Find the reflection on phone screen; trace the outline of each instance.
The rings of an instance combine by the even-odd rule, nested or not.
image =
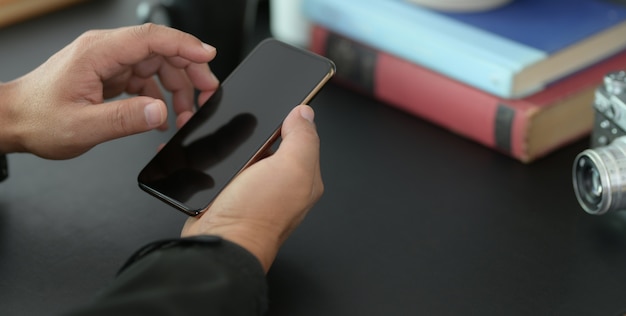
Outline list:
[[[275,137],[286,115],[296,106],[309,100],[334,71],[332,61],[274,40],[263,42],[239,65],[214,94],[174,136],[142,171],[138,180],[143,189],[190,215],[194,215],[206,208],[210,203],[238,172],[257,157]]]

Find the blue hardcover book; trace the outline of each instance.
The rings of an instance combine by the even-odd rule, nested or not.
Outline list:
[[[602,60],[626,48],[626,6],[607,0],[516,0],[507,5],[490,11],[475,13],[446,13],[430,10],[403,0],[303,0],[303,11],[307,17],[331,30],[438,72],[492,94],[505,98],[520,98],[542,90],[548,84]]]

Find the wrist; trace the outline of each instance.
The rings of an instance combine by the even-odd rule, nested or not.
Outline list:
[[[13,109],[16,104],[20,104],[19,98],[18,85],[15,81],[10,81],[12,82],[0,83],[0,154],[6,154],[20,151],[20,139],[18,127],[21,120]]]

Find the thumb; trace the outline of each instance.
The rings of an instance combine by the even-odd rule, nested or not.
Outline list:
[[[144,96],[112,101],[99,105],[92,106],[88,114],[85,122],[90,125],[92,140],[93,143],[98,143],[151,130],[163,125],[166,121],[167,117],[167,108],[163,101]]]
[[[314,113],[311,107],[307,105],[299,105],[293,109],[283,122],[281,132],[282,140],[278,149],[275,155],[281,156],[286,155],[295,160],[313,166],[319,163],[319,150],[320,142],[315,125],[313,121],[314,117]]]

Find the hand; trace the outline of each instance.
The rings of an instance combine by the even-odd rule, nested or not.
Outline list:
[[[258,258],[266,271],[269,269],[281,245],[302,220],[310,209],[321,196],[324,190],[320,172],[319,155],[319,139],[313,120],[313,111],[309,106],[301,105],[293,109],[283,123],[281,131],[282,142],[274,154],[250,166],[237,176],[202,214],[198,217],[189,218],[182,230],[182,237],[211,234],[221,236],[244,247]]]
[[[197,102],[201,104],[217,89],[219,82],[211,73],[207,63],[215,57],[217,50],[190,35],[164,26],[146,24],[142,25],[108,30],[89,31],[83,34],[32,72],[11,82],[0,85],[0,152],[29,152],[45,158],[56,159],[66,159],[80,155],[101,142],[158,128],[166,129],[167,108],[162,100],[163,95],[155,78],[157,74],[163,87],[172,92],[174,112],[178,115],[179,125],[190,117],[194,108],[194,87],[201,91]],[[123,93],[142,95],[103,103],[105,99],[116,97]]]

